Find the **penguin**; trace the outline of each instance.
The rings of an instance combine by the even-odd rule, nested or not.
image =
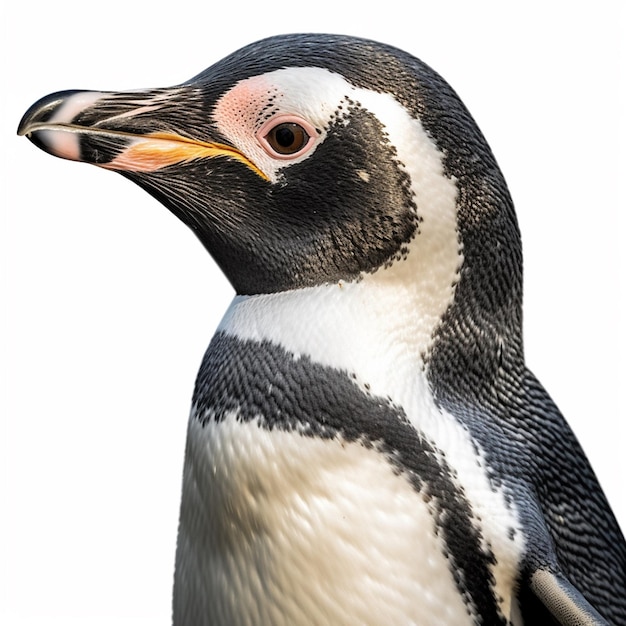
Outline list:
[[[388,624],[449,625],[626,625],[626,542],[580,444],[546,391],[525,365],[522,332],[522,245],[513,203],[496,160],[473,118],[450,86],[424,62],[390,45],[339,35],[297,34],[271,37],[239,49],[190,80],[170,88],[127,92],[63,91],[42,98],[26,112],[17,131],[47,153],[117,171],[147,191],[192,229],[237,292],[205,353],[195,384],[187,434],[173,596],[173,622],[177,625]]]

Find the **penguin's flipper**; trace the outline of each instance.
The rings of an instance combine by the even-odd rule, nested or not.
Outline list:
[[[529,583],[530,591],[534,596],[545,608],[559,625],[566,626],[609,626],[609,624],[593,607],[570,581],[560,573],[554,573],[546,569],[538,568],[532,573]]]

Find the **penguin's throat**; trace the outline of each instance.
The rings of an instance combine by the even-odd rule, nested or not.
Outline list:
[[[217,330],[243,340],[272,343],[297,356],[306,356],[316,363],[350,373],[372,386],[372,391],[386,396],[391,391],[386,384],[393,384],[394,374],[402,371],[412,378],[424,369],[424,357],[431,347],[435,331],[448,303],[438,303],[432,292],[420,292],[400,281],[384,280],[375,273],[357,282],[326,285],[276,294],[235,297]],[[453,300],[453,287],[444,300]],[[390,270],[381,270],[380,275]]]

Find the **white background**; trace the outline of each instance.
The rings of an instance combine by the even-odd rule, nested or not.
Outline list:
[[[71,88],[112,90],[171,85],[185,80],[245,43],[279,32],[322,31],[368,36],[404,48],[432,65],[454,86],[477,120],[498,158],[515,200],[524,241],[526,292],[525,320],[527,361],[562,409],[582,441],[624,527],[626,523],[624,368],[624,192],[623,187],[624,103],[620,80],[625,70],[618,45],[626,33],[615,3],[526,2],[522,3],[420,1],[346,5],[338,2],[117,2],[5,2],[3,6],[2,187],[5,220],[0,231],[4,273],[6,384],[3,388],[4,427],[1,452],[6,473],[2,492],[4,624],[168,624],[186,419],[196,371],[209,340],[232,295],[228,285],[191,232],[144,192],[114,173],[49,157],[14,132],[28,105],[49,92]]]

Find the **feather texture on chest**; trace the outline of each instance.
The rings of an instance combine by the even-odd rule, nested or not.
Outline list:
[[[263,428],[257,421],[241,422],[234,412],[202,427],[198,419],[190,422],[177,563],[177,581],[204,580],[201,591],[182,583],[175,612],[181,623],[239,624],[385,624],[471,624],[470,612],[456,591],[454,572],[445,554],[445,542],[438,532],[435,513],[438,507],[424,482],[419,492],[411,477],[389,461],[380,446],[371,446],[337,436],[332,439],[309,437],[298,432]]]
[[[316,290],[319,307],[311,318],[286,313],[293,307],[297,313],[305,293],[235,300],[210,346],[198,376],[188,438],[177,564],[177,580],[198,579],[197,570],[205,572],[206,592],[192,595],[211,598],[215,607],[214,623],[244,622],[245,603],[230,604],[228,598],[250,598],[251,604],[271,612],[257,623],[315,623],[320,614],[302,606],[303,599],[312,595],[309,585],[330,604],[324,609],[332,623],[349,623],[348,615],[363,615],[363,623],[472,623],[471,615],[490,612],[494,623],[505,623],[512,612],[511,599],[517,559],[523,542],[514,511],[501,492],[494,488],[467,432],[455,419],[436,408],[419,358],[401,346],[407,340],[387,328],[391,342],[380,344],[363,297],[355,308],[361,315],[329,315],[323,302],[354,298],[353,284]],[[405,600],[389,602],[377,595],[398,592]],[[359,605],[336,614],[350,596]],[[276,601],[266,587],[278,589]],[[394,324],[393,314],[380,318]],[[406,330],[410,322],[395,321]],[[432,580],[442,581],[433,592]],[[338,304],[347,312],[352,304]],[[296,608],[281,605],[293,601]]]

